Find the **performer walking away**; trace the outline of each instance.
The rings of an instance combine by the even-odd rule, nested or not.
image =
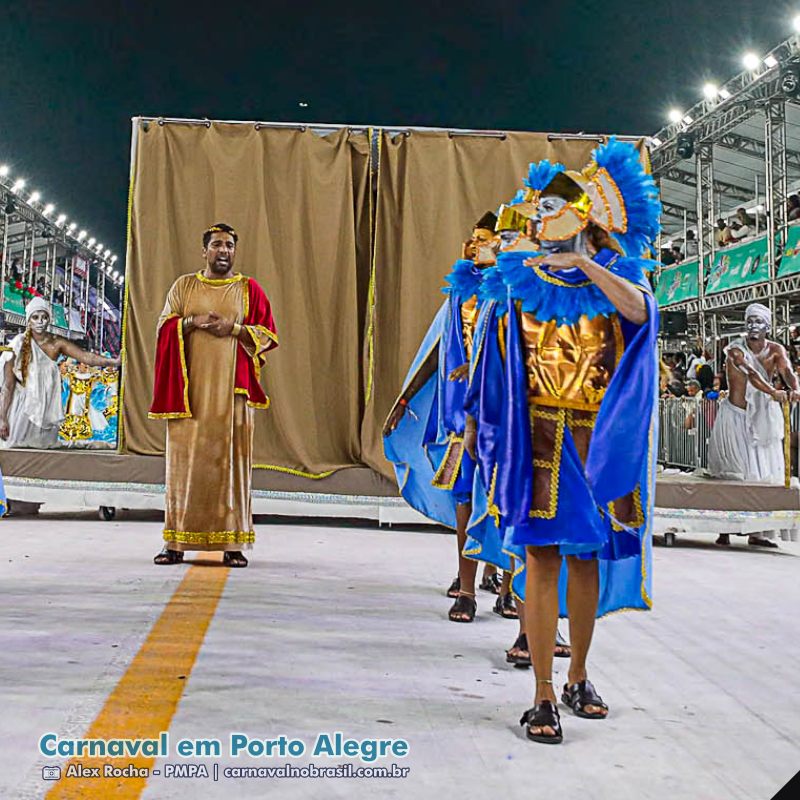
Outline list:
[[[241,550],[250,548],[255,539],[251,508],[251,484],[254,408],[268,408],[269,402],[259,382],[266,353],[279,344],[269,302],[261,286],[254,279],[233,272],[238,236],[231,226],[219,222],[203,233],[204,270],[179,277],[170,289],[158,326],[154,395],[149,417],[167,419],[165,545],[153,562],[164,565],[180,563],[186,550],[223,551],[226,566],[246,567],[248,562]]]
[[[475,463],[463,447],[465,428],[468,423],[463,406],[475,324],[478,312],[477,296],[484,269],[495,262],[497,240],[494,230],[497,216],[488,211],[474,226],[471,238],[465,243],[462,255],[445,278],[447,285],[443,290],[447,297],[426,334],[409,371],[402,390],[389,415],[383,429],[386,456],[394,465],[401,493],[410,505],[428,517],[456,529],[459,573],[448,593],[456,596],[448,615],[451,622],[472,623],[476,612],[475,585],[477,562],[463,556],[467,523],[471,514],[471,498]],[[509,558],[499,553],[503,569],[508,567]]]
[[[725,349],[727,378],[729,389],[728,397],[721,400],[711,435],[709,447],[709,471],[712,476],[725,479],[783,484],[785,472],[784,447],[784,418],[779,404],[800,399],[800,385],[783,346],[768,339],[772,322],[770,310],[762,304],[755,303],[748,306],[745,312],[746,338],[735,339]],[[778,547],[763,535],[750,535],[749,544],[757,546]],[[790,392],[774,388],[772,381],[779,375]],[[716,543],[729,545],[729,534],[721,534]]]
[[[21,447],[43,449],[59,447],[59,427],[65,417],[62,399],[62,379],[57,362],[60,357],[70,357],[89,366],[107,367],[119,365],[119,358],[109,358],[85,351],[69,340],[48,332],[51,316],[50,306],[43,298],[35,297],[25,306],[26,330],[14,337],[0,359],[3,383],[0,398],[0,447]]]
[[[510,546],[525,546],[527,561],[524,619],[536,680],[533,706],[521,716],[528,737],[536,742],[559,743],[563,737],[552,678],[553,646],[560,609],[568,610],[572,656],[561,700],[580,717],[604,720],[609,710],[587,677],[587,660],[596,617],[625,608],[650,608],[650,518],[654,489],[657,401],[657,307],[645,274],[651,263],[645,258],[657,235],[660,210],[655,183],[642,167],[634,146],[612,139],[593,153],[593,160],[581,174],[546,161],[531,165],[525,191],[500,213],[518,216],[516,226],[497,224],[515,237],[528,239],[531,252],[511,247],[498,255],[496,292],[481,312],[476,335],[467,410],[477,421],[477,461],[488,490],[487,509],[498,521]]]

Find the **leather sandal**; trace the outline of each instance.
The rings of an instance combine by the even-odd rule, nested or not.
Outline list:
[[[499,595],[502,581],[499,575],[496,572],[491,575],[484,577],[479,584],[480,589],[494,594]]]
[[[460,623],[469,623],[473,622],[477,608],[477,604],[474,597],[464,594],[459,594],[448,613],[449,621]]]
[[[233,568],[244,568],[248,566],[248,559],[239,551],[224,551],[223,560],[224,565]]]
[[[528,668],[532,665],[526,634],[521,632],[510,649],[506,651],[506,661],[519,668]],[[516,655],[512,655],[511,651],[516,649],[528,652],[528,656]]]
[[[608,707],[597,693],[591,682],[587,679],[571,685],[565,684],[561,699],[570,708],[576,716],[587,719],[606,719],[608,712]],[[593,706],[605,709],[605,713],[597,712],[590,713],[585,711],[586,706]]]
[[[173,550],[166,547],[156,555],[153,560],[155,565],[172,565],[182,563],[184,558],[184,552]]]
[[[554,657],[559,658],[571,658],[571,648],[568,642],[563,638],[557,629],[554,653]]]
[[[494,613],[506,619],[518,620],[518,614],[511,593],[503,595],[499,595],[493,609]]]
[[[457,576],[452,582],[446,593],[447,597],[455,599],[458,595],[460,590],[460,578]]]
[[[563,734],[560,722],[560,717],[556,705],[549,700],[543,700],[532,708],[526,711],[520,719],[520,725],[526,726],[526,737],[535,742],[549,744],[560,744],[563,740]],[[543,728],[548,727],[554,731],[553,736],[541,732],[537,733],[532,732],[533,728]]]

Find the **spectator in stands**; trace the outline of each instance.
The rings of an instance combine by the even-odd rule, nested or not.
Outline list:
[[[698,244],[694,230],[688,230],[686,234],[686,240],[684,244],[685,257],[690,259],[698,256]]]
[[[792,325],[789,330],[789,341],[788,354],[793,368],[796,372],[800,366],[800,328],[796,325]]]
[[[698,366],[696,370],[696,380],[700,385],[703,397],[708,398],[713,391],[714,375],[712,368],[706,363]]]
[[[686,396],[686,389],[682,383],[678,381],[673,381],[669,383],[668,389],[670,396],[675,397],[682,397]]]
[[[721,218],[717,220],[715,234],[718,247],[724,247],[728,242],[726,237],[726,233],[727,227],[725,220]]]
[[[697,371],[700,366],[708,364],[703,354],[702,346],[696,345],[692,349],[692,354],[689,359],[686,369],[686,378],[692,380],[697,379]]]
[[[736,212],[735,221],[731,221],[731,225],[736,224],[735,228],[731,229],[730,236],[730,241],[739,241],[751,235],[753,231],[754,222],[753,218],[748,215],[744,207],[740,207]]]
[[[790,221],[800,219],[800,196],[794,194],[789,196],[787,204],[787,219]]]
[[[674,244],[671,249],[674,261],[675,264],[683,262],[683,254],[681,251],[680,245]]]
[[[660,256],[661,262],[664,266],[668,266],[675,263],[675,259],[674,254],[672,250],[667,248],[662,248]]]
[[[691,398],[695,398],[702,399],[702,386],[698,380],[693,379],[686,382],[686,395]]]

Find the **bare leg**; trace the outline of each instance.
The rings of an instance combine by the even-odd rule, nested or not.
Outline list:
[[[490,577],[496,573],[498,569],[494,565],[487,562],[484,565],[482,576],[483,579]]]
[[[475,582],[477,570],[477,561],[463,556],[463,551],[467,537],[467,526],[471,513],[471,504],[465,503],[456,505],[456,529],[458,548],[458,555],[460,587],[459,596],[475,597]],[[458,612],[456,621],[465,620],[468,615]],[[452,608],[450,618],[453,619]]]
[[[475,583],[478,564],[475,560],[465,557],[463,551],[467,538],[467,526],[472,510],[471,503],[457,504],[456,510],[457,532],[459,563],[459,576],[462,593],[475,596]]]
[[[512,572],[511,570],[504,570],[500,590],[500,595],[503,596],[509,593],[511,584]]]
[[[525,606],[525,627],[536,679],[534,706],[543,700],[549,700],[555,705],[557,701],[552,682],[553,653],[559,613],[558,582],[562,559],[556,547],[527,547],[526,599]],[[555,732],[547,725],[544,729],[533,728],[531,732],[535,734],[553,735]]]
[[[569,617],[569,626],[572,654],[567,680],[570,685],[581,682],[587,678],[586,663],[593,635],[599,595],[599,567],[596,559],[583,559],[568,557],[569,576],[567,592],[567,601]],[[587,705],[585,709],[588,713],[604,713],[605,709],[595,706]]]

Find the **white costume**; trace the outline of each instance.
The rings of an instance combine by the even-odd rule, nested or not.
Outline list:
[[[783,484],[785,467],[783,447],[784,423],[781,406],[765,393],[755,388],[748,379],[746,387],[746,409],[737,408],[727,399],[721,400],[709,443],[708,469],[712,476],[727,479]],[[744,339],[736,339],[725,348],[726,355],[733,349],[739,350],[750,368],[754,370],[770,385],[772,380],[757,355],[752,352]],[[761,304],[753,304],[746,309],[746,317],[759,316],[769,324],[771,317],[769,310]]]
[[[0,448],[21,447],[43,449],[57,447],[59,427],[64,418],[62,399],[62,382],[59,367],[39,346],[31,336],[31,354],[24,382],[21,371],[20,356],[26,333],[19,333],[9,344],[11,351],[4,352],[0,358],[0,382],[5,382],[5,364],[13,358],[13,372],[16,382],[14,394],[8,414],[9,436],[7,440],[0,440]],[[38,297],[31,300],[26,307],[26,320],[29,321],[32,314],[38,311],[45,311],[50,315],[50,307],[45,301]]]

